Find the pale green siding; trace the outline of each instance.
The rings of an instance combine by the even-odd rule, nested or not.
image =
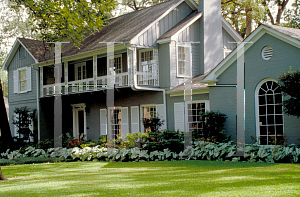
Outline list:
[[[284,71],[288,71],[290,66],[295,69],[299,69],[300,63],[299,53],[300,55],[300,49],[293,46],[285,42],[266,33],[247,50],[245,54],[245,93],[246,97],[245,104],[246,118],[245,122],[246,138],[246,142],[251,142],[250,135],[256,136],[256,127],[255,104],[255,90],[259,82],[266,78],[270,78],[278,80],[277,76],[282,74]],[[226,122],[226,131],[235,137],[236,110],[236,89],[233,87],[217,87],[213,88],[210,88],[210,92],[211,110],[219,110],[229,116]],[[298,138],[300,138],[300,121],[296,117],[284,115],[284,132],[288,137],[288,143],[299,143]],[[231,66],[218,77],[218,84],[236,84],[236,61]],[[273,49],[273,57],[269,60],[264,60],[261,56],[261,52],[264,46],[271,46]]]

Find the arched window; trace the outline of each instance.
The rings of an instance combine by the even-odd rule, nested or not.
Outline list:
[[[257,111],[256,116],[257,114],[257,136],[259,137],[259,141],[261,145],[278,145],[283,143],[283,122],[282,101],[282,97],[281,90],[279,86],[276,82],[271,79],[267,79],[269,80],[264,80],[258,84],[256,91],[257,98],[256,102],[257,108],[256,106]]]

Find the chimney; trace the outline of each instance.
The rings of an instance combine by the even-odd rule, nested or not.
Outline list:
[[[221,0],[199,0],[198,10],[199,12],[203,11],[202,20],[201,18],[200,26],[202,47],[203,55],[204,74],[205,73],[213,69],[217,64],[221,62],[224,56],[223,53],[223,42],[222,29]]]

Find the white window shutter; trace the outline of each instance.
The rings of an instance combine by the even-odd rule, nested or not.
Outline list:
[[[205,109],[206,113],[208,111],[210,111],[210,101],[209,100],[205,100]]]
[[[106,115],[107,111],[106,109],[100,109],[100,135],[107,135],[107,119]]]
[[[144,117],[143,107],[140,107],[140,121],[141,125],[140,123],[141,127],[140,125],[141,129],[141,133],[144,133],[145,132],[144,128],[144,124],[143,123],[144,118],[143,115]]]
[[[135,133],[139,132],[139,107],[137,106],[132,106],[131,109],[131,133]]]
[[[184,103],[182,102],[178,103],[174,103],[174,117],[175,127],[175,131],[179,130],[180,131],[184,131]]]
[[[13,73],[14,87],[14,93],[18,93],[19,91],[19,71],[18,70],[14,70]]]
[[[121,110],[121,130],[123,138],[124,140],[127,135],[127,133],[129,133],[128,117],[128,107],[122,107]]]
[[[156,105],[156,111],[161,121],[164,120],[163,124],[160,128],[160,130],[164,130],[167,129],[167,121],[166,116],[165,105],[163,104],[160,104]]]
[[[26,75],[27,85],[27,91],[31,91],[31,67],[27,67]]]

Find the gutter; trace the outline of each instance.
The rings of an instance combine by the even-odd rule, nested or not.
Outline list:
[[[38,78],[39,74],[39,68],[37,68],[34,66],[31,67],[36,71],[36,80],[37,96],[37,113],[38,117],[37,115],[38,132],[38,141],[40,141],[40,117],[39,102],[39,82]]]
[[[167,118],[166,113],[166,102],[165,89],[156,88],[142,87],[137,85],[137,75],[135,71],[136,71],[136,63],[135,65],[136,59],[136,49],[133,50],[134,52],[133,55],[133,69],[134,73],[133,78],[133,85],[131,85],[131,89],[135,91],[140,90],[156,91],[160,91],[163,93],[163,97],[164,113],[164,117]],[[165,120],[165,126],[167,129],[167,120]],[[125,48],[129,48],[127,49],[132,50],[128,47]]]

